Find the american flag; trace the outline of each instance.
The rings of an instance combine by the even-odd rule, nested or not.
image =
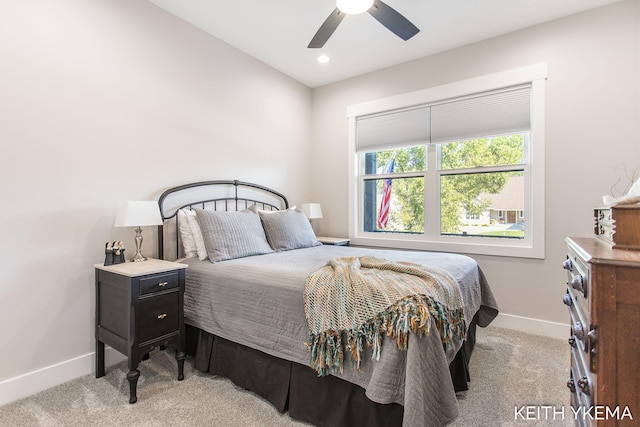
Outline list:
[[[379,229],[384,229],[388,223],[390,203],[392,184],[392,178],[384,178],[383,184],[382,197],[378,214],[377,224]],[[393,172],[395,163],[395,158],[392,158],[386,166],[383,173],[387,174]]]

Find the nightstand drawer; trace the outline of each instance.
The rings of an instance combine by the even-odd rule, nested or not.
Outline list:
[[[157,338],[180,330],[179,303],[179,297],[180,295],[178,291],[140,300],[138,322],[139,343],[142,344],[146,342]]]
[[[140,279],[140,295],[166,290],[179,287],[179,274],[176,270],[172,272],[152,275]]]

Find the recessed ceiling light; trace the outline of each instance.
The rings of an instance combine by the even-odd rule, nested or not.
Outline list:
[[[321,63],[327,63],[330,61],[330,57],[324,54],[322,54],[317,57],[317,61]]]

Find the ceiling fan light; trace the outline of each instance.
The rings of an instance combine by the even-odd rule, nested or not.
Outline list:
[[[370,9],[373,4],[374,0],[337,0],[336,5],[339,10],[346,14],[359,14],[365,12]]]

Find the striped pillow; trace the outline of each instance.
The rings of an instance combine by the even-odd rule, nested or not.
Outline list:
[[[254,211],[247,209],[238,212],[210,211],[199,209],[195,210],[209,258],[213,262],[269,253],[273,252],[268,243],[258,214]]]
[[[269,244],[274,251],[281,251],[322,245],[317,239],[309,221],[302,211],[298,210],[288,209],[287,210],[275,212],[268,212],[258,211]]]

